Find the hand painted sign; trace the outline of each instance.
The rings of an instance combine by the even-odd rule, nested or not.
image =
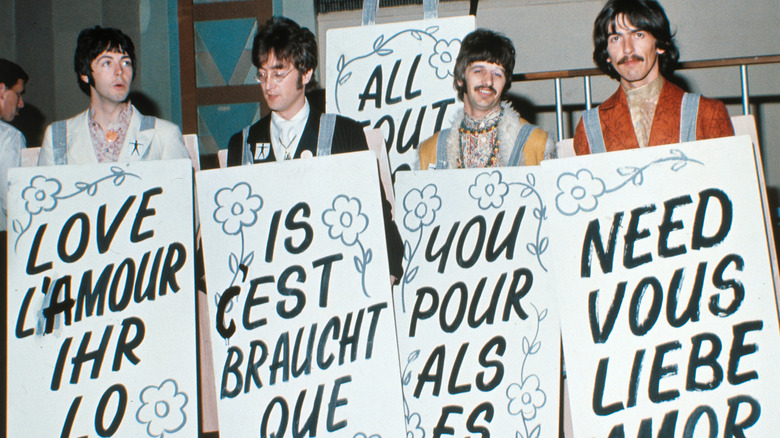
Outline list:
[[[390,159],[391,170],[419,168],[417,151],[420,143],[441,129],[449,127],[455,114],[462,106],[453,87],[453,71],[462,38],[474,29],[474,16],[467,16],[347,28],[331,29],[327,34],[326,106],[328,111],[352,118],[384,133]]]
[[[490,436],[535,438],[558,435],[558,409],[560,369],[560,335],[553,291],[549,289],[550,261],[547,249],[551,236],[546,214],[547,206],[542,188],[537,179],[540,167],[495,169],[464,169],[398,173],[396,185],[396,218],[404,240],[405,273],[401,285],[395,288],[395,304],[403,378],[406,420],[409,437],[452,436]]]
[[[780,378],[773,368],[780,359],[780,342],[772,274],[753,150],[747,137],[732,137],[693,143],[595,155],[541,163],[549,179],[545,185],[556,188],[549,214],[558,238],[549,246],[555,268],[568,382],[572,403],[572,417],[575,437],[645,437],[775,436],[777,430],[780,407],[776,401]]]
[[[356,438],[405,436],[398,358],[376,158],[370,151],[324,157],[200,172],[197,179],[210,308],[210,320],[221,436],[239,437],[308,436],[336,436]]]
[[[115,436],[154,437],[196,436],[198,432],[195,311],[194,305],[192,172],[190,160],[11,169],[9,176],[9,215],[8,364],[7,433],[9,437],[50,436],[73,437]]]

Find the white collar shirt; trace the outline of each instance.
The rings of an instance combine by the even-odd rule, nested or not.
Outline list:
[[[271,133],[271,140],[274,153],[278,161],[290,159],[294,157],[309,116],[310,111],[310,107],[307,99],[300,111],[289,120],[285,120],[275,112],[272,113]]]

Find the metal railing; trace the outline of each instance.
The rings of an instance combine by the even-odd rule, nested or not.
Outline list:
[[[364,4],[364,0],[315,0],[314,4],[317,13],[323,13],[347,11],[357,10],[361,10]],[[379,7],[386,7],[403,6],[414,5],[422,5],[424,0],[380,0]],[[438,0],[441,2],[450,2],[457,1],[459,0]]]
[[[582,77],[584,81],[585,105],[587,110],[592,108],[591,77],[605,75],[598,68],[566,70],[543,72],[514,74],[512,78],[514,82],[546,80],[554,80],[555,102],[558,140],[562,139],[564,134],[563,121],[563,112],[561,79]],[[682,62],[678,64],[677,70],[683,70],[722,67],[740,67],[741,87],[743,114],[749,115],[748,65],[780,63],[780,55],[766,55],[760,56]]]

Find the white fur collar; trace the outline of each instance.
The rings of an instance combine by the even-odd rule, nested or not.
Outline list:
[[[500,158],[499,165],[506,166],[512,152],[518,134],[522,125],[520,116],[507,102],[501,102],[503,114],[498,124],[498,137],[500,144]],[[446,147],[447,167],[452,169],[457,167],[457,162],[461,152],[461,148],[459,135],[459,131],[463,118],[463,110],[461,109],[456,115],[451,127],[449,134],[446,140]]]

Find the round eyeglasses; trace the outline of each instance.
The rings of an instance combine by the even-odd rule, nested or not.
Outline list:
[[[285,72],[277,71],[272,71],[269,76],[266,72],[258,69],[258,70],[255,76],[256,81],[261,84],[266,84],[269,79],[275,84],[280,84],[294,69],[293,67]]]

